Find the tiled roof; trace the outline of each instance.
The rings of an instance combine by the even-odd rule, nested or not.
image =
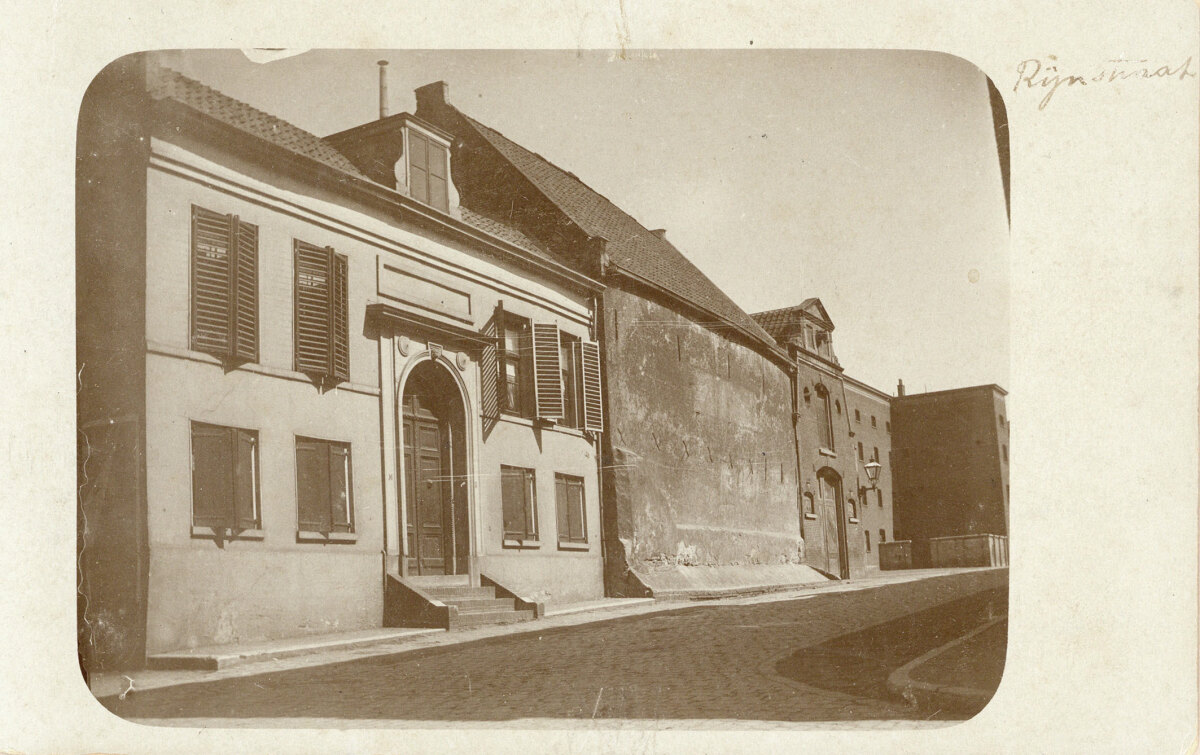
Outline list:
[[[751,314],[751,317],[768,333],[774,337],[777,337],[784,333],[791,327],[800,323],[802,312],[816,302],[817,298],[807,298],[800,305]]]
[[[156,100],[171,100],[291,152],[308,157],[335,169],[366,181],[370,180],[363,174],[342,154],[328,142],[313,134],[168,68],[152,65],[147,69],[147,86],[150,96]],[[513,244],[546,260],[553,261],[552,257],[522,233],[500,222],[474,212],[466,208],[461,208],[462,220],[469,225]]]
[[[716,327],[728,323],[767,346],[775,347],[775,342],[763,329],[669,242],[647,229],[607,199],[589,187],[572,174],[557,167],[541,156],[522,147],[498,132],[460,112],[461,116],[490,144],[580,228],[590,236],[601,236],[608,240],[606,248],[612,264],[715,316],[719,321],[710,324]]]

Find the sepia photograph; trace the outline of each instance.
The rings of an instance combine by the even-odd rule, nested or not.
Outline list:
[[[564,725],[618,721],[644,726],[803,726],[826,721],[903,728],[950,725],[981,712],[999,686],[1007,654],[1009,491],[1009,147],[1006,109],[994,82],[967,60],[939,52],[864,50],[252,50],[151,51],[118,58],[95,77],[79,108],[76,172],[77,559],[79,667],[94,697],[119,718],[162,726]]]

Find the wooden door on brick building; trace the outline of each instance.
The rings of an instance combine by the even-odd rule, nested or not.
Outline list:
[[[833,470],[825,469],[818,474],[818,498],[819,514],[822,525],[822,536],[826,559],[825,570],[829,573],[843,578],[847,576],[845,566],[846,561],[843,509],[840,477]]]

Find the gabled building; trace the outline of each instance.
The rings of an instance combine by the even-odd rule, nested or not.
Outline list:
[[[835,577],[860,576],[879,567],[879,545],[893,538],[892,477],[890,461],[892,430],[890,396],[845,374],[833,348],[833,321],[818,298],[808,298],[797,306],[753,314],[753,318],[785,348],[795,363],[794,398],[798,436],[798,451],[801,485],[800,520],[805,546],[805,563]],[[875,481],[869,476],[868,463],[880,464]]]
[[[434,124],[406,115],[381,123],[405,145],[405,157],[384,165],[394,178],[381,181],[325,140],[136,55],[120,59],[96,77],[81,107],[78,132],[77,233],[77,346],[79,367],[81,650],[88,668],[126,667],[198,646],[403,624],[445,626],[533,618],[546,603],[588,599],[604,594],[598,463],[604,421],[598,344],[600,281],[559,259],[509,220],[461,204],[451,135]]]
[[[797,509],[797,477],[789,373],[794,367],[786,352],[668,241],[664,232],[647,229],[578,178],[450,104],[447,84],[439,82],[416,89],[416,117],[449,135],[450,168],[461,206],[514,227],[562,264],[605,285],[595,300],[604,404],[602,507],[607,587],[611,595],[639,595],[670,590],[687,582],[690,567],[704,567],[717,579],[760,579],[766,568],[793,569],[792,580],[816,576],[798,564],[802,547]],[[420,156],[401,135],[402,119],[392,117],[331,136],[327,140],[372,179],[413,195],[422,191]],[[410,168],[393,169],[407,151]]]

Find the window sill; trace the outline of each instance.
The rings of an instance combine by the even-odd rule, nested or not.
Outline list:
[[[502,546],[507,549],[539,549],[541,546],[541,542],[537,540],[524,540],[505,538],[503,541]]]
[[[825,448],[819,448],[818,451],[820,455],[829,457],[833,458],[837,458],[837,454],[833,450]]]
[[[301,530],[296,533],[297,542],[341,543],[357,543],[357,534],[352,532],[333,532],[325,533],[313,531],[305,531]]]
[[[814,513],[807,513],[807,512],[803,515],[805,519],[810,520],[816,520],[818,516]]]
[[[217,539],[218,537],[223,540],[255,540],[262,541],[265,537],[264,530],[258,529],[232,530],[228,528],[216,528],[208,526],[192,526],[190,533],[193,538]]]
[[[581,428],[576,428],[558,424],[552,420],[538,419],[502,412],[499,420],[517,425],[551,431],[583,438],[586,432]]]
[[[590,545],[586,542],[574,542],[560,541],[558,544],[558,550],[563,551],[590,551]]]

